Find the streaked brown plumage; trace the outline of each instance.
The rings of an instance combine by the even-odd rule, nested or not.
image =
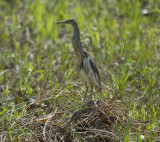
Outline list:
[[[74,49],[78,62],[78,66],[80,75],[84,82],[85,82],[86,86],[86,91],[85,98],[86,96],[88,91],[88,87],[87,84],[91,85],[91,90],[92,94],[93,87],[94,87],[96,91],[101,91],[101,84],[100,79],[99,72],[95,64],[88,54],[86,50],[83,48],[81,43],[80,36],[79,28],[77,23],[74,19],[70,18],[69,19],[62,21],[57,22],[57,24],[68,24],[72,25],[73,29],[72,40],[72,42]]]

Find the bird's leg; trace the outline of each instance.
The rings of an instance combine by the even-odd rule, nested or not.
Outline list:
[[[87,84],[85,84],[86,86],[86,90],[84,98],[86,98],[86,96],[88,92],[88,88]]]
[[[93,92],[93,86],[91,86],[91,98],[92,100]]]

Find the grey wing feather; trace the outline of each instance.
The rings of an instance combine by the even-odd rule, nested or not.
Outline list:
[[[101,87],[100,78],[98,70],[96,66],[93,62],[89,57],[85,58],[84,57],[83,63],[83,67],[86,73],[87,74],[91,84],[96,88],[100,88]]]

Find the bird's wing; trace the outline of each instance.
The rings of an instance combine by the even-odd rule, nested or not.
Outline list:
[[[86,58],[84,58],[83,63],[83,68],[86,73],[87,74],[89,79],[91,83],[94,87],[99,88],[100,86],[100,78],[98,70],[96,66],[93,62],[89,56]]]

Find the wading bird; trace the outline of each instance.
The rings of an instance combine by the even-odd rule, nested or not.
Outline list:
[[[73,29],[72,40],[73,47],[78,61],[78,70],[83,81],[85,82],[86,88],[85,97],[84,95],[85,99],[88,92],[88,83],[91,87],[91,97],[93,93],[93,86],[96,92],[97,91],[101,91],[101,84],[100,79],[99,72],[95,64],[91,58],[90,57],[86,50],[83,48],[81,43],[80,36],[79,28],[77,23],[74,19],[70,18],[69,19],[65,19],[67,20],[57,22],[56,24],[68,24],[72,25]]]

